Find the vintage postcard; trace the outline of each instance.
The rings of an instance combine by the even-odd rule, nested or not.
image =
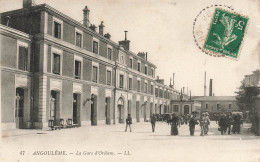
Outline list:
[[[1,106],[0,125],[1,131],[0,162],[23,162],[110,161],[134,161],[155,162],[159,161],[196,162],[260,162],[260,0],[224,0],[218,1],[196,0],[28,0],[0,0],[0,51],[1,69],[0,100]]]

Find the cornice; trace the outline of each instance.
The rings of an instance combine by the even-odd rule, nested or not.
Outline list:
[[[15,29],[8,27],[4,25],[0,24],[0,32],[1,34],[16,38],[18,38],[31,42],[32,36],[30,36],[30,35]]]

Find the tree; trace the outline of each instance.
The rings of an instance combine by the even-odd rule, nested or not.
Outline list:
[[[242,85],[239,87],[239,91],[234,93],[238,94],[237,95],[236,98],[238,106],[239,106],[240,110],[244,111],[248,111],[252,112],[253,105],[252,101],[253,103],[253,97],[257,96],[259,93],[259,89],[255,86],[245,86],[245,85],[242,81]]]

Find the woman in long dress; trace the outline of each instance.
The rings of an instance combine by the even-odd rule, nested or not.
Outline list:
[[[178,124],[178,120],[179,121],[178,117],[175,113],[172,115],[171,128],[171,135],[178,135],[178,126],[177,128]]]

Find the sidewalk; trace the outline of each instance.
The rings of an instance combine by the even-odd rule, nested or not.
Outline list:
[[[42,129],[44,130],[40,129],[12,129],[8,130],[2,130],[1,133],[2,138],[10,137],[11,136],[22,136],[36,134],[47,134],[49,130],[47,129]]]

